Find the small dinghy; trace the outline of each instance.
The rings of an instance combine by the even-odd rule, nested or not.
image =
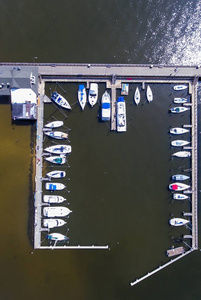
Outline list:
[[[45,151],[55,154],[67,154],[71,153],[72,149],[71,145],[54,145],[49,147],[48,147],[44,149]]]
[[[153,101],[153,94],[151,89],[149,85],[148,85],[146,93],[148,102],[151,103],[149,102]]]
[[[190,101],[190,99],[184,98],[174,98],[174,103],[181,104],[185,103],[189,103]]]
[[[64,217],[70,214],[72,211],[66,207],[60,206],[58,206],[54,207],[50,206],[48,207],[44,207],[43,209],[43,213],[45,217]]]
[[[55,164],[57,164],[61,165],[65,163],[66,162],[66,158],[63,154],[63,156],[52,156],[43,158],[45,159],[45,160]]]
[[[170,220],[169,219],[169,224],[172,226],[177,226],[175,227],[179,226],[182,226],[190,222],[191,221],[185,220],[187,219],[178,218],[174,218]]]
[[[50,128],[57,128],[63,126],[64,122],[62,121],[54,121],[52,122],[51,122],[45,125],[45,127]]]
[[[51,228],[60,227],[66,224],[66,222],[64,220],[60,219],[43,219],[43,226],[47,228]]]
[[[51,96],[51,100],[55,102],[55,103],[63,108],[70,109],[70,110],[72,109],[70,105],[66,99],[61,95],[56,92],[53,92]]]
[[[177,91],[187,89],[188,86],[184,85],[177,85],[172,88]]]
[[[110,119],[111,110],[110,107],[110,96],[108,92],[106,90],[105,92],[102,96],[101,103],[101,117],[102,121],[109,121]]]
[[[79,85],[78,96],[78,101],[80,105],[82,110],[84,110],[86,103],[86,90],[84,85]]]
[[[64,184],[60,183],[46,183],[45,186],[46,190],[54,191],[57,190],[63,190],[66,186]]]
[[[169,185],[169,189],[173,191],[182,191],[187,189],[191,187],[190,186],[186,184],[182,183],[173,183]]]
[[[68,138],[68,134],[60,131],[47,131],[49,132],[45,132],[45,134],[52,138],[59,139],[66,139]]]
[[[96,83],[91,83],[90,86],[88,98],[89,103],[92,107],[96,104],[98,97],[98,84]]]
[[[177,193],[173,194],[173,199],[178,200],[184,200],[190,198],[188,196],[183,194],[182,194]]]
[[[137,106],[140,102],[140,92],[138,87],[137,87],[134,94],[134,101],[136,104]]]
[[[190,110],[190,108],[186,107],[173,107],[170,109],[171,113],[180,113]]]
[[[172,176],[172,180],[178,181],[176,180],[180,181],[183,181],[189,179],[190,177],[186,175],[181,174],[177,174]]]
[[[49,240],[56,241],[65,241],[69,239],[69,238],[63,235],[64,234],[56,233],[52,233],[48,235],[45,237]]]
[[[171,155],[176,157],[183,158],[190,157],[191,156],[191,152],[187,151],[181,151],[177,152]]]
[[[171,134],[179,135],[180,134],[188,133],[190,131],[188,129],[175,127],[176,128],[171,128],[170,131]]]
[[[49,204],[54,203],[61,203],[67,200],[64,198],[64,197],[56,195],[44,195],[43,197],[43,201],[46,203],[51,203]]]
[[[185,146],[189,144],[190,142],[183,140],[174,140],[176,141],[172,141],[171,144],[172,146],[179,147]]]
[[[52,171],[46,174],[47,177],[52,178],[64,178],[66,176],[66,172],[65,171],[55,170],[56,171]]]

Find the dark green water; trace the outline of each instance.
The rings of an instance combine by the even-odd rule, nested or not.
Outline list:
[[[190,116],[187,112],[182,116],[169,116],[168,111],[173,98],[173,91],[171,85],[151,84],[154,95],[154,103],[148,104],[143,93],[141,104],[137,108],[133,103],[132,98],[136,85],[132,84],[126,98],[128,130],[124,135],[111,132],[106,124],[98,121],[98,104],[92,109],[87,105],[83,113],[77,104],[73,105],[73,110],[65,121],[65,126],[71,128],[70,139],[73,151],[69,159],[70,168],[66,172],[71,181],[66,181],[70,193],[67,198],[73,211],[68,220],[70,245],[110,244],[110,251],[35,251],[31,254],[32,250],[28,227],[31,211],[28,204],[29,192],[29,172],[31,156],[30,142],[31,126],[26,124],[20,126],[11,123],[11,115],[10,106],[5,99],[1,100],[0,118],[1,126],[0,176],[1,180],[1,254],[0,258],[1,276],[0,298],[4,300],[23,299],[113,299],[200,299],[201,261],[200,251],[195,252],[132,288],[128,284],[167,261],[165,251],[174,244],[171,237],[177,237],[190,232],[184,228],[173,229],[168,226],[170,215],[181,216],[182,211],[190,211],[190,202],[173,202],[167,188],[172,174],[190,167],[189,160],[171,159],[170,137],[168,133],[170,126],[178,126],[190,122]],[[32,61],[32,57],[37,56],[39,62],[86,62],[131,63],[199,63],[199,55],[199,1],[133,1],[119,1],[60,2],[2,1],[1,12],[1,31],[2,43],[0,51],[2,61]],[[45,104],[45,118],[48,122],[54,118],[63,120],[63,115],[58,112],[53,104]],[[67,91],[66,96],[72,104],[77,102],[77,84],[65,84],[61,86]],[[100,96],[104,91],[105,85],[99,85]],[[48,85],[46,91],[49,96],[49,86],[54,90],[55,85]],[[51,144],[49,139],[45,138],[45,145]],[[66,234],[66,227],[60,231]],[[46,169],[51,169],[46,163]]]

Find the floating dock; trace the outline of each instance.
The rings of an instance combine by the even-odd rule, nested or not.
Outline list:
[[[170,257],[182,254],[185,252],[184,249],[184,247],[176,247],[178,248],[174,248],[167,250],[167,256]]]

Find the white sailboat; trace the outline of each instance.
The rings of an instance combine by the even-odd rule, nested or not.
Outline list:
[[[55,145],[45,148],[44,150],[50,153],[57,154],[67,154],[71,153],[72,149],[71,145],[64,145],[58,144],[60,145]]]
[[[190,110],[190,108],[186,107],[173,107],[169,110],[173,113],[180,113]]]
[[[180,183],[177,182],[175,183],[173,183],[169,185],[169,189],[173,191],[182,191],[187,189],[191,187],[190,186],[186,184],[182,183],[178,182]]]
[[[182,181],[189,179],[190,177],[186,175],[180,174],[175,174],[177,175],[172,175],[172,180],[176,180],[177,182],[177,180]]]
[[[137,106],[140,102],[140,92],[138,87],[137,87],[134,94],[134,101],[136,104]]]
[[[171,155],[174,156],[181,158],[190,157],[191,156],[191,152],[189,151],[181,151],[177,152]]]
[[[173,199],[178,200],[184,200],[190,198],[186,195],[178,193],[174,193],[176,194],[173,194]]]
[[[188,86],[184,85],[177,85],[172,88],[177,91],[187,89]]]
[[[62,234],[58,233],[52,233],[50,234],[49,234],[45,237],[49,240],[51,240],[56,242],[57,241],[64,241],[70,239]]]
[[[57,128],[63,126],[64,122],[62,121],[54,121],[52,122],[51,122],[45,125],[45,127],[50,128]]]
[[[52,138],[59,139],[66,139],[68,138],[68,134],[60,131],[48,131],[46,132],[45,133],[45,134]]]
[[[86,90],[84,85],[79,85],[78,96],[78,100],[82,110],[84,110],[86,103]]]
[[[149,103],[152,101],[153,101],[153,94],[151,89],[149,85],[148,85],[146,93],[147,95],[147,99]]]
[[[189,131],[189,129],[174,127],[176,128],[171,128],[170,131],[171,134],[179,135],[180,134],[188,133]]]
[[[44,157],[45,160],[55,164],[59,164],[60,165],[65,164],[66,160],[66,157],[63,155],[59,156],[54,156]]]
[[[174,98],[174,103],[181,104],[185,103],[190,102],[190,99],[186,98]]]
[[[48,172],[46,175],[47,177],[52,178],[64,178],[66,176],[66,172],[65,171],[55,170],[54,171]]]
[[[171,142],[171,145],[176,147],[180,147],[188,145],[190,142],[183,140],[175,140]]]
[[[169,223],[171,226],[177,226],[175,227],[182,226],[189,223],[190,221],[185,219],[179,218],[174,218],[170,220]]]
[[[70,109],[70,110],[72,109],[69,103],[63,96],[56,92],[53,92],[51,96],[51,100],[55,102],[55,103],[63,108]]]

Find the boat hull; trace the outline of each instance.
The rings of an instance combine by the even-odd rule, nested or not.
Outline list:
[[[179,135],[182,134],[187,133],[190,131],[188,129],[175,127],[176,128],[171,128],[170,131],[171,134]]]
[[[57,104],[59,106],[63,108],[71,110],[72,109],[70,105],[66,99],[61,95],[56,92],[54,92],[51,96],[51,100]]]
[[[56,164],[61,165],[65,164],[66,160],[66,158],[62,156],[52,156],[48,157],[45,157],[45,160],[52,163]]]
[[[190,99],[184,98],[174,98],[174,103],[179,104],[187,103],[190,102]]]
[[[189,189],[191,187],[188,185],[183,183],[179,183],[175,182],[177,183],[173,183],[169,185],[169,189],[173,191],[181,191]]]
[[[78,101],[80,105],[82,110],[84,110],[86,103],[87,98],[86,94],[86,90],[84,86],[85,85],[79,85],[78,96]]]
[[[190,142],[182,140],[176,140],[171,142],[171,146],[178,147],[180,147],[188,145]]]
[[[45,237],[49,240],[58,241],[64,241],[69,239],[69,238],[59,233],[53,233],[48,235]]]
[[[57,154],[68,154],[72,152],[72,148],[71,145],[53,145],[55,146],[51,146],[44,149],[46,151],[50,153]]]
[[[64,198],[65,197],[54,195],[44,195],[43,198],[43,202],[48,203],[61,203],[67,200]]]
[[[185,85],[177,85],[172,88],[176,91],[183,90],[187,89],[187,86]]]
[[[88,98],[89,103],[92,107],[97,103],[98,95],[98,84],[96,83],[91,83],[90,86]]]
[[[189,179],[190,177],[186,175],[181,174],[177,174],[172,176],[172,180],[176,180],[183,181]]]
[[[187,151],[181,151],[177,152],[171,155],[173,156],[181,158],[186,158],[191,156],[191,152]]]
[[[190,198],[188,196],[183,194],[182,194],[177,193],[173,194],[173,199],[178,200],[184,200]]]
[[[136,104],[137,106],[140,102],[140,92],[138,87],[137,86],[134,96],[134,101]]]
[[[52,171],[46,174],[47,177],[52,178],[64,178],[66,176],[66,172],[65,171],[55,170],[56,171]]]
[[[62,121],[54,121],[52,122],[51,122],[45,125],[45,127],[50,128],[57,128],[63,126],[64,122]]]
[[[60,131],[52,131],[48,132],[45,132],[46,135],[52,138],[57,139],[61,139],[59,140],[66,139],[68,138],[68,134]]]
[[[190,110],[190,108],[184,107],[173,107],[170,109],[171,113],[175,113],[176,114],[185,112],[189,110]]]
[[[45,186],[46,190],[54,191],[59,190],[63,190],[66,186],[64,184],[60,183],[46,183]]]
[[[70,214],[72,211],[66,207],[58,206],[54,207],[50,206],[48,207],[44,207],[43,210],[43,215],[46,217],[64,217]]]
[[[64,220],[60,219],[43,219],[43,226],[47,228],[51,228],[60,227],[66,224],[66,222]]]
[[[111,112],[110,105],[110,96],[108,92],[106,91],[103,95],[101,101],[101,117],[102,121],[109,121],[110,119]]]
[[[125,97],[118,97],[117,104],[116,103],[117,107],[117,131],[120,132],[125,132],[127,130],[126,117],[126,104],[124,98]]]
[[[189,221],[185,219],[179,218],[174,218],[170,220],[169,223],[171,226],[176,226],[176,227],[185,225],[189,223]]]
[[[148,85],[147,89],[147,93],[145,94],[147,94],[147,98],[148,102],[149,102],[153,101],[153,94],[151,89],[149,85]]]

